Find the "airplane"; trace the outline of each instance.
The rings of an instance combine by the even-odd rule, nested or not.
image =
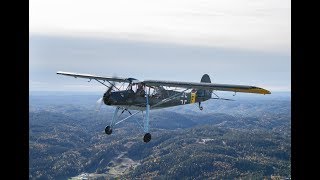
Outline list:
[[[148,80],[140,81],[134,78],[130,78],[99,76],[88,74],[84,74],[69,72],[58,71],[57,74],[61,75],[70,76],[76,78],[82,78],[89,79],[89,81],[94,80],[107,87],[106,91],[98,101],[101,107],[102,103],[108,106],[114,106],[116,107],[109,126],[105,126],[105,133],[108,135],[112,134],[113,127],[118,124],[128,119],[141,112],[143,117],[143,127],[137,122],[144,131],[143,141],[147,143],[151,140],[151,135],[149,131],[149,111],[153,109],[158,109],[189,104],[198,103],[199,109],[204,110],[200,103],[212,99],[231,100],[229,99],[221,98],[212,91],[226,91],[246,93],[267,94],[271,94],[271,92],[262,88],[254,86],[241,85],[221,84],[211,83],[211,80],[208,74],[204,74],[201,79],[200,83],[196,82],[167,81],[159,80]],[[120,117],[126,110],[130,115],[123,119],[119,120]],[[119,87],[115,86],[115,82],[123,84]],[[129,110],[137,110],[137,112],[133,113]],[[217,97],[212,97],[213,93]]]

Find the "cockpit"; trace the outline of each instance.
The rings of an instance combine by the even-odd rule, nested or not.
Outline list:
[[[130,84],[127,88],[127,90],[131,89],[134,93],[140,95],[140,96],[144,96],[145,94],[145,85],[141,84],[143,83],[138,83],[136,84]]]

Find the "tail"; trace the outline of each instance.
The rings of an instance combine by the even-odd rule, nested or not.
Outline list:
[[[204,74],[202,77],[200,82],[211,83],[211,80],[208,74]]]
[[[207,90],[199,89],[197,92],[197,96],[199,97],[206,98],[210,99],[212,94],[212,90]],[[208,74],[204,74],[202,77],[200,82],[205,83],[211,83],[211,80]]]

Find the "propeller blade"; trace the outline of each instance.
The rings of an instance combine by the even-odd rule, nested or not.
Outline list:
[[[97,107],[96,105],[96,111],[99,112],[103,103],[103,98],[102,98],[98,99],[98,101],[96,103]]]

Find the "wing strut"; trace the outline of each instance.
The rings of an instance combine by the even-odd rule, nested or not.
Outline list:
[[[121,90],[109,81],[107,80],[103,80],[106,81],[112,86],[110,87],[115,87],[116,89],[120,91]],[[97,79],[94,78],[96,81],[100,83],[109,88],[111,88],[105,84]],[[90,78],[90,80],[91,80],[91,79]]]
[[[95,79],[95,80],[108,88],[111,88],[105,84],[102,82],[101,82],[97,79]],[[91,82],[91,79],[90,80]],[[110,83],[110,82],[109,81],[109,83]]]

